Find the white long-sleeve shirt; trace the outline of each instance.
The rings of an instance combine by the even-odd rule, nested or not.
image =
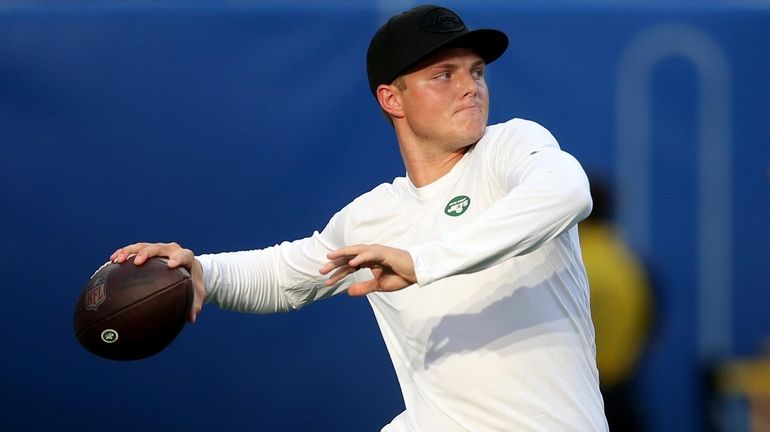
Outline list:
[[[383,336],[403,392],[406,410],[384,428],[382,432],[537,431],[607,431],[595,362],[594,334],[590,316],[589,293],[577,235],[577,223],[588,215],[591,205],[587,179],[577,160],[561,150],[548,130],[531,121],[516,119],[487,128],[481,140],[443,177],[420,189],[404,176],[364,194],[334,215],[324,230],[307,238],[259,250],[201,256],[208,302],[243,312],[264,313],[290,310],[343,291],[355,281],[372,278],[368,269],[357,272],[331,288],[317,271],[327,262],[326,254],[346,245],[376,243],[408,250],[413,259],[418,283],[394,293],[374,293],[367,295]]]

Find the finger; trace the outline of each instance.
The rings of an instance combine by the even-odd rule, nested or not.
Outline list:
[[[120,248],[113,253],[110,258],[112,262],[118,263],[126,262],[124,261],[130,256],[136,253],[147,246],[147,243],[136,243]]]
[[[341,248],[327,254],[327,259],[334,260],[339,258],[356,256],[371,247],[371,245],[349,245]]]
[[[194,253],[190,249],[186,249],[179,247],[177,249],[169,254],[168,265],[169,268],[175,268],[181,266],[190,269],[193,263],[194,259]]]
[[[383,264],[383,258],[370,251],[366,251],[359,254],[349,260],[348,263],[349,266],[358,267],[367,267],[373,265],[379,264]]]
[[[195,324],[197,319],[197,315],[201,312],[203,303],[203,297],[196,294],[190,312],[188,316],[188,322]]]
[[[145,243],[138,243],[135,248],[130,248],[128,252],[135,251],[134,265],[142,265],[148,259],[156,256],[169,258],[182,248],[176,243],[155,243],[151,244]],[[123,261],[129,257],[127,255],[122,261]]]
[[[140,265],[144,263],[148,259],[152,257],[159,256],[163,256],[167,257],[169,253],[163,253],[167,245],[159,244],[149,244],[144,247],[137,252],[133,262],[136,265]]]
[[[193,262],[191,266],[191,272],[194,290],[194,298],[192,307],[187,320],[191,323],[195,323],[198,315],[202,309],[205,296],[205,289],[203,281],[203,272],[202,267],[199,261],[193,258]]]
[[[325,275],[329,273],[333,270],[342,266],[347,265],[349,258],[348,256],[343,256],[345,257],[338,258],[328,262],[319,270],[320,274]]]
[[[197,321],[197,316],[200,312],[202,308],[202,302],[197,300],[195,300],[188,316],[187,319],[189,323],[193,324]]]
[[[326,284],[327,286],[331,286],[337,283],[344,278],[358,269],[354,268],[346,265],[346,266],[341,267],[327,279]]]
[[[359,282],[352,284],[348,289],[348,294],[351,296],[364,296],[372,292],[377,291],[378,285],[376,278],[368,281]]]

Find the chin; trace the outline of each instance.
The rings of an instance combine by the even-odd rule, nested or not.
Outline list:
[[[461,148],[476,144],[480,140],[483,135],[484,129],[479,130],[481,131],[472,131],[464,130],[456,134],[453,147]]]
[[[464,137],[468,144],[474,144],[480,140],[484,133],[486,128],[486,121],[478,120],[466,125],[460,135]]]

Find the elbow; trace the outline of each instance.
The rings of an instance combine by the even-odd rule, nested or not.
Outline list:
[[[588,184],[583,182],[576,182],[573,186],[565,189],[564,202],[567,203],[566,207],[573,218],[575,223],[581,222],[589,216],[593,208],[593,202]]]
[[[580,208],[580,212],[578,217],[578,221],[581,221],[587,218],[591,213],[593,209],[593,200],[587,185],[583,190]]]

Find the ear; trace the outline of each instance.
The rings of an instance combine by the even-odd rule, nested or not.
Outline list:
[[[397,87],[390,85],[380,84],[376,90],[377,99],[383,111],[396,118],[401,118],[404,116],[402,104],[401,93],[402,93]]]

